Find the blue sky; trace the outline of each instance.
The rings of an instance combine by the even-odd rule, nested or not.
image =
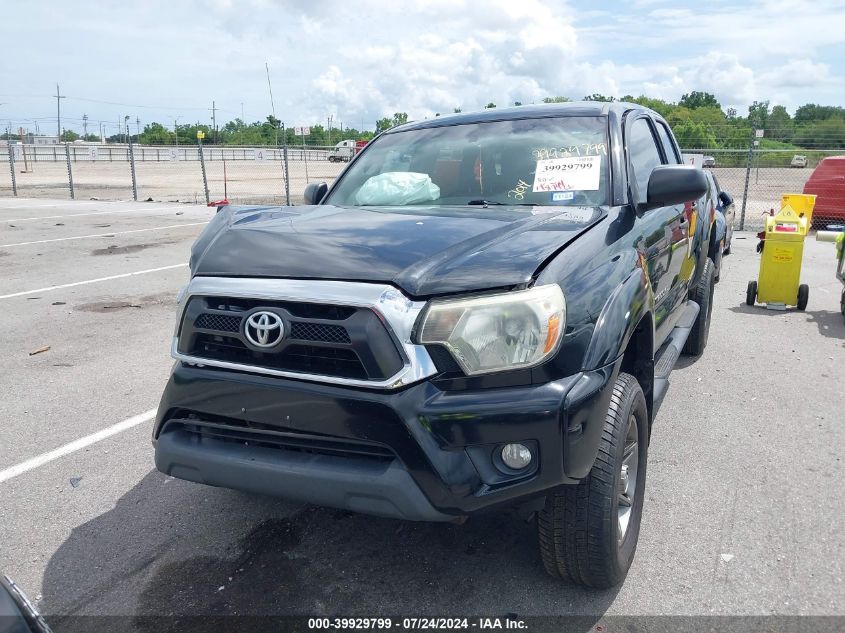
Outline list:
[[[818,0],[802,3],[780,0],[684,2],[657,0],[594,2],[527,0],[422,0],[411,4],[378,0],[286,2],[270,0],[146,0],[142,2],[52,2],[29,0],[4,7],[4,62],[0,68],[0,124],[55,133],[55,84],[61,84],[64,127],[81,130],[83,113],[89,116],[89,132],[102,120],[114,130],[124,115],[145,122],[210,122],[212,100],[217,101],[219,123],[243,115],[247,121],[263,119],[270,111],[264,62],[270,65],[277,117],[294,126],[327,121],[372,129],[376,119],[400,110],[417,119],[458,108],[472,110],[492,101],[500,105],[536,101],[547,95],[646,94],[676,102],[685,91],[702,90],[714,93],[723,105],[744,112],[753,100],[769,100],[791,110],[806,102],[845,106],[845,0]]]

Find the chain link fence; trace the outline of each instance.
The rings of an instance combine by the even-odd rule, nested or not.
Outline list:
[[[0,196],[41,197],[110,200],[151,200],[202,203],[224,199],[236,204],[294,204],[301,202],[304,189],[309,182],[320,181],[332,182],[346,164],[333,147],[245,147],[186,145],[155,146],[83,144],[27,145],[13,143],[0,148]]]
[[[339,156],[334,147],[247,147],[187,145],[147,145],[91,144],[25,145],[14,143],[0,148],[0,196],[38,197],[113,200],[147,200],[201,203],[226,199],[235,204],[296,204],[301,202],[304,189],[309,182],[332,182],[344,168],[347,156]],[[705,167],[711,169],[721,187],[735,198],[738,226],[753,231],[763,226],[763,214],[778,208],[781,194],[800,192],[823,158],[845,154],[843,150],[780,150],[756,149],[716,150],[689,148],[684,153],[705,155]],[[813,224],[845,223],[845,179],[840,173],[841,191],[829,188],[817,205]]]
[[[794,150],[755,150],[750,157],[748,149],[741,150],[687,149],[684,154],[705,154],[705,163],[716,178],[721,189],[731,194],[736,202],[736,229],[759,230],[764,226],[764,216],[772,210],[779,211],[781,196],[785,193],[801,193],[822,159],[835,156],[845,156],[845,150],[801,150],[800,155]],[[821,181],[818,185],[815,178],[807,192],[819,194],[813,218],[813,223],[818,229],[831,224],[845,224],[845,158],[843,158],[843,169],[838,176],[841,186],[831,187],[830,179],[820,171],[817,177]]]

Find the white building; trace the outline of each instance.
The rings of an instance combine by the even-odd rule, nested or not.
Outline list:
[[[39,135],[32,135],[31,140],[27,139],[30,144],[39,145],[54,145],[59,144],[59,136]]]

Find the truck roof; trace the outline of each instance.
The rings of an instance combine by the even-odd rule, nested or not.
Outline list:
[[[451,114],[409,123],[391,129],[386,133],[481,122],[515,120],[531,118],[543,118],[561,116],[603,116],[612,111],[620,115],[629,110],[639,110],[648,112],[657,117],[663,119],[659,114],[650,109],[638,104],[625,102],[607,102],[581,101],[573,102],[529,105],[501,108],[491,108],[471,112]]]

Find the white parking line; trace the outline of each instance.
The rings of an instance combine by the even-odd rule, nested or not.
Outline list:
[[[71,214],[35,217],[17,218],[0,220],[0,222],[18,222],[42,220],[70,218],[97,215],[122,214],[129,213],[145,213],[151,211],[162,211],[179,209],[179,207],[163,207],[159,208],[134,209],[124,210],[105,211]]]
[[[156,227],[115,232],[58,238],[17,243],[7,244],[0,244],[0,248],[8,248],[12,247],[55,242],[103,237],[112,237],[119,235],[134,233],[169,229],[182,227],[203,225],[209,222],[196,222],[194,223],[187,223]]]
[[[51,451],[42,454],[1,471],[0,472],[0,483],[4,482],[67,455],[82,449],[121,432],[153,419],[156,414],[156,408],[144,413],[137,415],[87,436],[76,440]]]
[[[179,268],[187,266],[187,263],[178,264],[111,276],[89,280],[58,285],[37,289],[4,295],[0,295],[0,300],[29,295],[38,294],[55,290],[107,281],[117,279],[157,272]]]

